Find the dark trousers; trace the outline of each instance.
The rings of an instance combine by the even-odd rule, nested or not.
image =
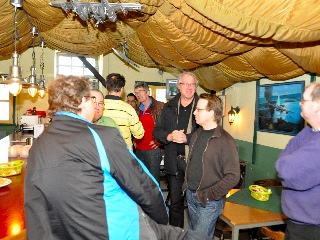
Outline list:
[[[150,172],[154,177],[159,184],[160,182],[160,165],[162,158],[162,153],[160,148],[156,148],[158,149],[146,150],[142,150],[136,149],[136,155],[144,164],[148,169]]]
[[[293,222],[289,220],[287,224],[287,227],[285,235],[285,240],[320,240],[320,226],[310,225],[302,225],[294,223]]]
[[[169,224],[175,226],[183,228],[184,226],[184,197],[181,190],[184,181],[184,177],[185,173],[184,169],[178,168],[178,173],[175,177],[175,175],[167,175],[168,181],[168,186],[170,201],[170,203],[168,207],[169,209]]]

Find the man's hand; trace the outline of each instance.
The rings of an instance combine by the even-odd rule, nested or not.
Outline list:
[[[174,130],[173,132],[168,135],[167,140],[170,141],[178,143],[183,143],[187,142],[187,138],[185,134],[184,135],[184,130]]]
[[[156,149],[160,146],[157,146],[160,144],[154,141],[152,141],[148,144],[150,145],[152,149]]]

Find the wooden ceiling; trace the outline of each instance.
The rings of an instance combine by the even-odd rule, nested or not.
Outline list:
[[[145,8],[139,12],[131,11],[125,16],[119,12],[117,23],[107,21],[96,28],[94,22],[89,20],[88,25],[73,13],[66,14],[62,9],[53,7],[48,4],[50,0],[24,0],[22,9],[18,8],[17,17],[17,26],[20,36],[16,44],[17,53],[25,52],[32,43],[31,27],[35,26],[49,48],[79,55],[106,55],[112,52],[112,47],[122,51],[121,43],[127,42],[129,58],[139,64],[148,67],[157,67],[167,71],[176,70],[181,71],[186,70],[194,72],[197,76],[201,85],[208,89],[218,91],[238,82],[250,82],[264,77],[277,81],[283,81],[309,72],[320,75],[320,5],[317,0],[203,0],[156,0],[108,1],[112,2],[133,2],[142,4]],[[14,9],[9,0],[0,0],[0,59],[9,58],[14,50],[13,38],[14,34]]]

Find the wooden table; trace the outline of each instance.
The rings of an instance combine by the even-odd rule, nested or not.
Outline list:
[[[24,210],[24,179],[26,172],[26,159],[21,159],[25,161],[22,171],[20,174],[14,176],[4,177],[12,180],[12,183],[7,186],[0,188],[0,238],[14,236],[25,230],[26,226]]]
[[[283,214],[252,207],[253,206],[247,206],[227,201],[223,213],[219,218],[229,225],[232,229],[232,240],[238,240],[239,236],[239,229],[248,229],[258,227],[276,225],[285,224],[288,218]],[[278,204],[280,205],[280,196],[277,197]],[[248,189],[243,189],[244,192]],[[262,203],[257,202],[258,205]]]

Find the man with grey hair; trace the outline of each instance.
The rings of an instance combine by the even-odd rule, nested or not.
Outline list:
[[[156,140],[164,145],[165,152],[164,163],[165,173],[167,173],[170,204],[169,207],[169,223],[174,226],[184,227],[184,198],[181,190],[184,179],[186,162],[185,161],[188,155],[188,144],[191,138],[192,134],[196,129],[196,123],[193,114],[198,100],[198,96],[196,93],[198,82],[195,75],[190,72],[183,72],[180,76],[177,82],[177,86],[179,93],[172,99],[164,105],[162,112],[156,123],[153,133],[153,135]]]
[[[153,131],[155,123],[161,112],[164,104],[163,102],[158,101],[151,96],[148,84],[145,82],[139,81],[134,86],[134,91],[137,98],[140,103],[139,107],[138,112],[139,119],[142,124],[145,131],[144,135],[142,139],[134,139],[135,143],[136,153],[137,157],[144,163],[150,172],[154,177],[160,184],[160,165],[162,157],[162,151],[159,144],[153,137]]]

